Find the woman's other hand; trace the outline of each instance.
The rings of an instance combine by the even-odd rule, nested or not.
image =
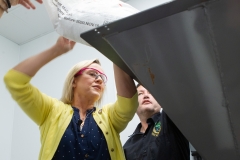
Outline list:
[[[35,9],[36,8],[30,0],[10,0],[12,6],[14,6],[20,4],[26,8],[29,9]],[[41,0],[36,0],[36,1],[41,4],[44,2]]]
[[[16,66],[15,65],[14,69],[26,74],[30,76],[34,76],[40,68],[52,60],[61,55],[73,49],[75,42],[69,40],[63,37],[59,37],[57,41],[53,46],[46,50],[23,61]]]
[[[54,47],[60,52],[62,53],[62,54],[67,52],[71,50],[72,50],[76,43],[76,42],[68,40],[68,39],[63,37],[59,37]]]

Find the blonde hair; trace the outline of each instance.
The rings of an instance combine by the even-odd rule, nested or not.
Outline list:
[[[92,63],[96,63],[100,65],[101,65],[99,60],[97,59],[93,59],[95,60],[88,60],[82,61],[73,66],[69,71],[65,80],[63,89],[62,96],[60,100],[64,103],[69,104],[71,104],[73,99],[73,89],[72,85],[74,80],[74,76],[77,72],[83,68],[88,66],[92,64]],[[100,98],[96,103],[96,104],[100,104],[101,102],[101,96]]]

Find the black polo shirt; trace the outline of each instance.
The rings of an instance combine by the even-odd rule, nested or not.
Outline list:
[[[141,127],[141,123],[139,124],[134,132],[123,146],[125,154],[127,160],[189,160],[190,158],[189,142],[187,140],[175,125],[166,114],[163,110],[162,113],[157,113],[147,120],[148,127],[144,134],[140,132]]]

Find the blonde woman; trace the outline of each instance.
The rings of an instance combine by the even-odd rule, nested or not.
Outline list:
[[[114,64],[114,71],[118,98],[116,102],[112,104],[103,106],[102,108],[96,108],[94,104],[100,100],[103,94],[107,78],[98,60],[89,60],[78,63],[70,70],[66,79],[61,100],[57,100],[42,93],[30,84],[31,79],[41,67],[55,58],[67,52],[73,48],[75,43],[64,38],[60,37],[55,45],[43,52],[25,60],[12,69],[5,75],[4,80],[7,87],[13,98],[23,110],[36,124],[40,126],[41,140],[41,148],[39,156],[39,160],[60,160],[64,159],[69,160],[73,159],[80,160],[101,160],[121,160],[125,159],[119,136],[119,133],[125,128],[127,124],[133,117],[138,105],[136,90],[133,80],[124,72]]]

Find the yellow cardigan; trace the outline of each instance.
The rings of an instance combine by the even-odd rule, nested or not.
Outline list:
[[[71,106],[51,97],[47,96],[46,94],[42,93],[36,88],[30,84],[31,77],[22,73],[12,69],[5,75],[4,80],[7,87],[13,98],[19,105],[26,114],[40,127],[41,141],[41,148],[39,156],[39,160],[51,160],[57,148],[64,133],[72,118],[73,114],[73,110]],[[102,107],[102,109],[98,108],[96,110],[93,114],[93,116],[96,122],[101,129],[106,139],[110,155],[112,160],[124,160],[125,158],[120,139],[119,133],[124,130],[128,123],[133,117],[136,110],[138,106],[137,97],[137,93],[131,98],[126,98],[117,96],[117,101],[113,104],[109,104]]]

